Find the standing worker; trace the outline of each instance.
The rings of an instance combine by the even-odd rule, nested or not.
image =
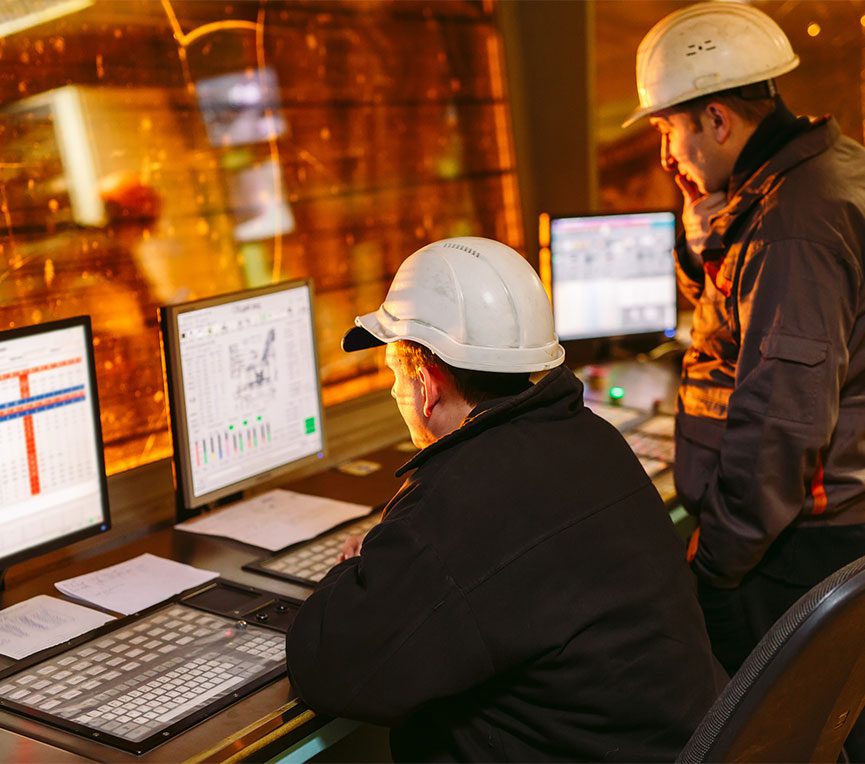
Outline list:
[[[783,31],[763,12],[739,2],[711,2],[688,6],[665,17],[645,36],[637,52],[636,69],[640,105],[625,125],[646,115],[661,135],[661,160],[684,194],[683,233],[675,249],[679,287],[695,306],[691,347],[685,356],[678,399],[675,476],[680,501],[700,522],[689,549],[714,653],[732,675],[769,627],[810,587],[865,552],[865,286],[863,279],[863,238],[865,234],[865,149],[842,134],[834,119],[794,117],[776,92],[774,80],[800,63]]]
[[[551,306],[536,273],[515,250],[487,238],[463,237],[436,242],[417,251],[400,266],[381,309],[358,318],[342,344],[349,351],[386,344],[386,360],[395,377],[392,394],[419,451],[399,472],[411,474],[357,551],[332,569],[298,611],[286,646],[293,689],[316,711],[391,726],[391,750],[396,761],[673,761],[725,681],[712,655],[681,545],[659,495],[619,432],[584,406],[580,381],[562,364],[564,353],[554,333]],[[548,373],[532,385],[530,372]]]

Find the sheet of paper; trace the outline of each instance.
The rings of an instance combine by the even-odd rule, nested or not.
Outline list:
[[[224,536],[271,551],[276,551],[297,542],[309,539],[345,521],[366,515],[371,511],[371,507],[279,489],[276,489],[176,526],[180,530],[210,535]]]
[[[110,615],[45,595],[39,595],[28,600],[0,610],[0,653],[17,660],[42,650],[62,643],[96,628],[113,619]]]
[[[55,584],[58,590],[71,597],[95,604],[103,608],[128,615],[139,611],[165,600],[178,593],[218,577],[218,573],[197,568],[146,553],[132,559],[95,572],[62,581]]]

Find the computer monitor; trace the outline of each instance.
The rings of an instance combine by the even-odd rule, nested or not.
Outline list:
[[[110,519],[90,319],[84,316],[0,332],[0,569],[110,529]]]
[[[556,331],[561,341],[610,340],[639,336],[659,338],[675,336],[677,322],[675,269],[672,254],[675,241],[675,217],[671,211],[646,211],[642,212],[553,217],[549,218],[549,283]]]
[[[175,481],[178,493],[178,516],[182,519],[198,509],[278,476],[324,456],[325,444],[314,326],[311,282],[303,280],[283,283],[161,308],[161,320],[166,376],[174,444]]]

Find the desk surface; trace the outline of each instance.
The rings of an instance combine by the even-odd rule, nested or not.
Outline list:
[[[182,761],[223,761],[238,756],[246,756],[262,748],[284,750],[327,721],[317,718],[297,701],[287,679],[283,677],[146,754],[139,757],[5,711],[0,711],[0,761],[58,762],[111,761],[177,762]],[[164,527],[130,543],[102,552],[98,548],[80,556],[73,555],[62,571],[43,574],[11,586],[0,599],[4,607],[40,594],[60,595],[54,587],[55,581],[100,569],[146,552],[218,572],[226,579],[278,594],[303,599],[312,591],[300,585],[242,570],[243,565],[265,555],[265,551],[228,539],[195,534]],[[402,484],[392,473],[411,455],[395,446],[364,456],[382,465],[380,469],[366,476],[358,477],[332,469],[285,486],[293,490],[371,505],[386,502]],[[16,662],[0,656],[0,668],[7,668]]]
[[[38,763],[97,761],[192,762],[239,760],[257,753],[266,757],[288,749],[328,721],[316,717],[297,700],[285,676],[140,757],[88,740],[9,712],[0,711],[0,761],[25,761]],[[0,606],[5,607],[40,594],[59,596],[53,582],[103,568],[147,552],[220,573],[224,578],[281,595],[304,599],[311,589],[241,569],[243,565],[265,555],[265,551],[228,539],[181,532],[164,526],[121,546],[108,532],[103,543],[67,558],[61,571],[55,569],[15,583],[0,596]],[[412,455],[402,443],[363,456],[382,465],[380,469],[362,478],[331,469],[284,486],[298,491],[371,505],[383,503],[394,494],[402,483],[392,473]],[[587,400],[606,400],[606,392],[613,384],[625,387],[624,405],[649,409],[657,402],[667,411],[673,400],[678,376],[671,365],[628,362],[605,365],[601,380],[590,380],[585,368],[577,372],[586,384]],[[0,656],[0,669],[15,663]]]

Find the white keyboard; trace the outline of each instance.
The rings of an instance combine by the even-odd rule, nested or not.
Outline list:
[[[317,584],[337,562],[343,542],[350,535],[365,536],[368,531],[378,523],[380,512],[374,512],[373,514],[324,534],[301,545],[294,546],[285,551],[257,563],[253,569],[307,583]]]
[[[208,706],[277,669],[285,668],[284,634],[173,603],[123,627],[0,680],[0,704],[10,701],[25,710],[56,717],[61,721],[84,727],[103,739],[113,736],[135,744],[162,733],[171,724],[206,711]]]

